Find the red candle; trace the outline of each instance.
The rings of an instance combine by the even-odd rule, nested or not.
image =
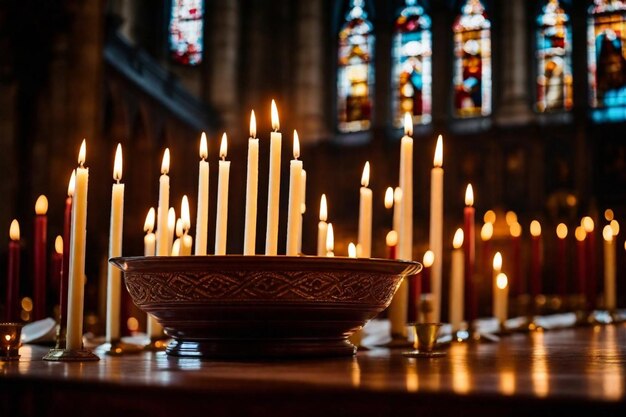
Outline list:
[[[46,287],[47,265],[47,220],[48,200],[44,195],[40,195],[36,202],[35,207],[36,216],[34,223],[34,259],[33,314],[33,321],[40,320],[46,317]]]
[[[64,218],[63,241],[63,262],[60,289],[60,321],[62,327],[66,321],[67,311],[69,264],[70,244],[71,226],[72,204],[75,185],[75,171],[72,171],[71,177],[68,186],[68,196],[65,203]]]
[[[413,277],[409,278],[408,277],[409,291],[408,309],[407,320],[408,323],[413,323],[417,322],[418,316],[418,311],[420,303],[421,293],[421,283],[422,271]]]
[[[519,223],[515,222],[510,225],[510,230],[511,238],[510,242],[511,246],[511,255],[512,271],[511,275],[512,285],[511,284],[512,295],[517,296],[521,295],[525,293],[525,287],[523,277],[521,271],[521,235],[522,229]]]
[[[586,257],[587,261],[586,265],[587,269],[587,282],[586,295],[587,307],[590,311],[596,309],[597,289],[597,275],[596,252],[596,241],[594,229],[594,221],[588,216],[583,218],[582,225],[587,235],[586,242]]]
[[[397,251],[398,235],[396,231],[392,230],[387,233],[386,238],[386,243],[388,255],[389,260],[390,259],[397,259]]]
[[[62,274],[63,256],[63,239],[60,235],[55,238],[55,249],[52,254],[51,259],[51,278],[50,282],[55,294],[57,294],[60,290],[61,278]]]
[[[473,278],[475,263],[475,210],[473,206],[474,200],[473,190],[471,184],[468,184],[465,196],[465,202],[466,206],[464,210],[464,247],[465,263],[464,278],[466,290],[465,295],[465,316],[470,327],[478,315],[477,294]]]
[[[432,292],[431,287],[431,268],[434,262],[435,258],[434,252],[430,250],[425,252],[423,257],[422,282],[422,291],[424,294],[428,294]]]
[[[557,284],[557,293],[562,297],[566,295],[567,289],[567,272],[566,249],[566,239],[568,232],[567,226],[563,223],[561,223],[556,227],[557,241],[556,272]]]
[[[6,318],[7,322],[14,322],[19,320],[19,286],[20,264],[20,231],[18,221],[14,219],[11,224],[9,233],[10,239],[8,250],[7,292],[6,295]]]
[[[541,293],[542,287],[541,277],[542,273],[542,255],[541,232],[541,225],[537,220],[533,220],[530,225],[531,241],[531,273],[530,292],[533,299]]]
[[[577,278],[576,285],[576,293],[582,296],[586,294],[586,276],[587,272],[586,261],[586,239],[587,235],[583,227],[581,225],[575,229],[576,247],[576,259],[577,263],[576,274]]]

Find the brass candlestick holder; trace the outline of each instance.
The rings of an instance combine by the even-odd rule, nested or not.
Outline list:
[[[1,350],[0,355],[0,361],[16,361],[20,359],[19,348],[21,344],[21,330],[24,324],[11,322],[0,323],[0,346]]]
[[[414,350],[401,353],[404,357],[413,357],[418,358],[423,357],[430,358],[439,357],[447,355],[447,351],[439,349],[436,349],[440,330],[442,325],[441,323],[408,323],[414,333]]]
[[[91,351],[83,348],[79,350],[63,349],[58,349],[54,348],[49,351],[42,359],[48,361],[71,362],[81,362],[98,361],[101,359]]]

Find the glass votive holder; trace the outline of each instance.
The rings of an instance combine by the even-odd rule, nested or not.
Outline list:
[[[20,359],[19,348],[21,344],[21,331],[24,324],[9,322],[0,322],[0,361],[15,361]]]

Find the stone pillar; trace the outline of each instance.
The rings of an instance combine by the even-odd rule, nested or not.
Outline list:
[[[299,2],[297,6],[297,46],[295,79],[296,103],[296,113],[294,123],[297,123],[303,142],[315,142],[326,136],[324,127],[323,100],[324,85],[323,80],[323,41],[324,37],[323,28],[322,0],[308,0],[303,2]]]
[[[496,120],[500,123],[510,125],[516,125],[528,123],[533,116],[529,105],[528,82],[529,67],[527,57],[527,33],[525,0],[510,0],[501,4],[503,18],[501,24],[501,40],[495,39],[495,32],[492,30],[492,50],[502,50],[502,67],[499,71],[502,75],[501,90],[501,99],[499,103],[496,102],[497,109]],[[500,41],[501,45],[495,45]],[[498,74],[497,70],[492,73]]]

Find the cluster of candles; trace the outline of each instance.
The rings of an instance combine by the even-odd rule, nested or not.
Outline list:
[[[85,166],[86,144],[84,140],[80,148],[77,168],[72,172],[65,209],[64,236],[56,238],[53,259],[53,275],[60,284],[61,319],[67,321],[66,350],[80,350],[82,341],[87,213],[88,170]],[[165,149],[162,160],[157,210],[150,208],[144,226],[144,256],[163,256],[191,255],[194,238],[189,234],[191,222],[188,198],[183,196],[178,220],[170,202],[169,149]],[[464,319],[469,323],[477,318],[478,306],[474,275],[475,265],[475,223],[474,196],[472,186],[468,184],[465,197],[464,226],[455,232],[451,257],[449,319],[456,330]],[[401,140],[399,187],[386,189],[385,206],[394,209],[393,226],[386,239],[390,258],[411,260],[413,255],[413,145],[411,116],[405,115],[405,133]],[[424,259],[432,304],[431,321],[441,321],[442,265],[443,253],[443,140],[438,137],[431,174],[430,248]],[[290,162],[286,247],[286,255],[295,256],[302,252],[302,216],[305,211],[306,175],[300,156],[298,133],[293,131],[293,158]],[[279,214],[281,145],[282,139],[276,105],[272,100],[267,221],[265,255],[277,255]],[[256,250],[259,140],[256,136],[256,118],[252,110],[248,148],[243,255],[254,255]],[[41,195],[36,204],[34,264],[34,320],[45,316],[47,199]],[[194,255],[207,255],[208,230],[209,172],[207,135],[201,134],[197,211]],[[220,144],[215,239],[215,255],[225,255],[228,218],[228,196],[230,163],[227,159],[227,137],[224,133]],[[349,245],[349,257],[371,258],[372,236],[372,191],[369,187],[370,164],[366,161],[361,178],[358,241]],[[401,284],[389,310],[392,335],[406,335],[406,321],[416,321],[421,284],[413,279],[411,287],[406,280]],[[124,196],[122,177],[122,148],[118,144],[114,164],[111,209],[109,257],[121,256]],[[595,244],[592,218],[585,218],[575,233],[579,248],[584,248],[586,256],[577,255],[579,290],[595,288],[595,275],[580,264],[595,266],[595,257],[590,255]],[[20,247],[19,224],[14,219],[10,230],[7,296],[7,321],[14,320],[17,309]],[[121,272],[115,268],[108,266],[106,340],[112,342],[120,339]],[[615,239],[619,226],[615,220],[603,232],[605,243],[605,301],[607,309],[615,309]],[[502,271],[502,256],[497,252],[493,259],[494,315],[504,322],[507,312],[508,278]],[[317,256],[334,256],[334,233],[332,223],[328,223],[327,198],[321,195],[317,245]],[[532,238],[531,295],[539,295],[541,291],[541,228],[538,221],[532,221],[530,230]],[[510,225],[514,271],[512,282],[520,293],[520,242],[521,228],[516,219]],[[558,288],[564,288],[565,248],[566,226],[559,224]],[[493,234],[493,223],[487,221],[480,232],[485,247]],[[151,317],[148,321],[148,335],[158,337],[163,329]],[[595,308],[595,295],[589,292],[587,300]]]

